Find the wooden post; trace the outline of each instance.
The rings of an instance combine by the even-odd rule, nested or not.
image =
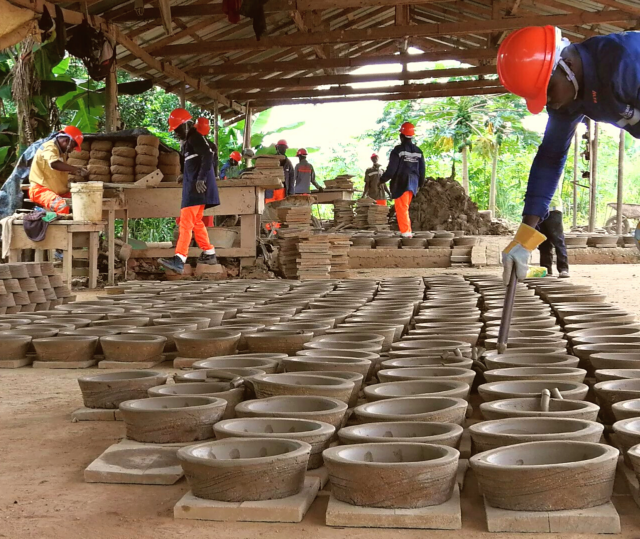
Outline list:
[[[621,129],[620,131],[619,152],[618,172],[617,191],[617,198],[616,233],[620,236],[622,233],[622,229],[623,213],[622,209],[624,189],[624,169],[625,147],[625,130]]]
[[[218,149],[218,153],[220,151],[219,146],[219,113],[218,100],[214,100],[214,106],[213,110],[214,120],[214,143]]]
[[[115,132],[117,128],[118,120],[117,91],[116,61],[114,61],[106,78],[105,99],[105,132]]]
[[[489,209],[492,213],[492,217],[495,218],[496,210],[497,172],[498,157],[499,147],[497,143],[493,155],[492,169],[491,176],[490,184],[489,203]]]
[[[186,105],[186,84],[182,81],[180,92],[179,99],[180,97],[180,107],[185,109]]]
[[[574,162],[573,185],[573,211],[572,215],[573,219],[573,228],[577,227],[577,207],[578,185],[578,169],[579,147],[579,136],[577,130],[574,137]]]
[[[246,105],[245,121],[244,136],[243,145],[243,149],[251,148],[251,131],[252,111],[252,107],[248,101]],[[251,159],[245,157],[245,166],[247,167],[251,166]]]
[[[598,142],[598,123],[591,121],[593,126],[593,132],[591,144],[591,169],[590,188],[589,211],[589,219],[588,232],[594,232],[596,225],[596,207],[597,185],[597,164]]]
[[[468,147],[464,146],[462,150],[462,184],[466,195],[469,195],[469,188],[468,165]]]

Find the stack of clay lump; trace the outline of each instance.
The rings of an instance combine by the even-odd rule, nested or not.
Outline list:
[[[111,153],[111,179],[112,183],[133,183],[135,179],[135,167],[136,157],[135,142],[120,141],[115,143]]]
[[[113,146],[113,141],[97,140],[91,143],[91,149],[89,153],[90,158],[88,162],[89,178],[90,181],[100,181],[108,183],[111,181],[110,159]]]
[[[176,182],[181,172],[180,167],[180,156],[178,152],[173,151],[160,153],[158,160],[158,167],[163,175],[162,182],[172,183]]]
[[[152,135],[140,135],[137,139],[135,163],[135,179],[136,181],[141,179],[153,172],[158,168],[159,149],[159,139]]]
[[[80,152],[73,152],[68,159],[67,162],[70,165],[85,168],[87,168],[89,163],[90,157],[91,141],[83,141]],[[75,182],[84,181],[82,177],[74,175],[69,176],[71,182]]]

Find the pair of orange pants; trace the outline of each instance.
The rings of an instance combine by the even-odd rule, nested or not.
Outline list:
[[[66,215],[70,213],[70,208],[63,197],[70,198],[70,193],[67,193],[61,196],[49,189],[39,184],[31,183],[28,193],[31,201],[49,211],[52,211],[61,215]]]
[[[394,200],[397,219],[398,224],[401,234],[409,234],[412,232],[411,223],[409,215],[409,208],[414,194],[410,191],[405,191],[402,196]]]
[[[179,236],[176,247],[176,253],[183,256],[188,256],[189,247],[193,233],[198,246],[205,251],[215,248],[210,243],[207,231],[203,221],[204,205],[199,205],[182,208],[180,213]]]
[[[376,204],[379,205],[384,206],[388,205],[386,203],[386,200],[376,200]]]

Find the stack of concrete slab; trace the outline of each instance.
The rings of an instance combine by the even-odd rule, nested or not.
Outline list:
[[[329,180],[325,180],[324,187],[325,185],[325,189],[346,190],[353,190],[353,182],[351,181],[352,175],[345,174],[336,176],[334,179]]]
[[[332,255],[331,256],[329,237],[328,235],[311,235],[306,238],[300,238],[300,242],[298,246],[299,256],[297,260],[297,275],[299,279],[328,279],[330,275]]]
[[[349,258],[350,238],[345,234],[330,234],[328,235],[330,246],[330,277],[333,279],[347,279],[353,277],[352,273],[349,269]]]
[[[344,227],[353,224],[354,220],[354,209],[355,201],[347,200],[334,201],[334,226],[343,228]]]
[[[0,265],[0,314],[14,314],[22,312],[31,312],[47,310],[75,299],[69,287],[64,284],[61,273],[57,273],[52,262],[20,262]]]

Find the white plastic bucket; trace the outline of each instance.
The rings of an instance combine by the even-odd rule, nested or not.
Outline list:
[[[102,220],[103,182],[89,181],[90,182],[75,183],[71,187],[72,213],[74,221],[81,221],[98,222]]]

